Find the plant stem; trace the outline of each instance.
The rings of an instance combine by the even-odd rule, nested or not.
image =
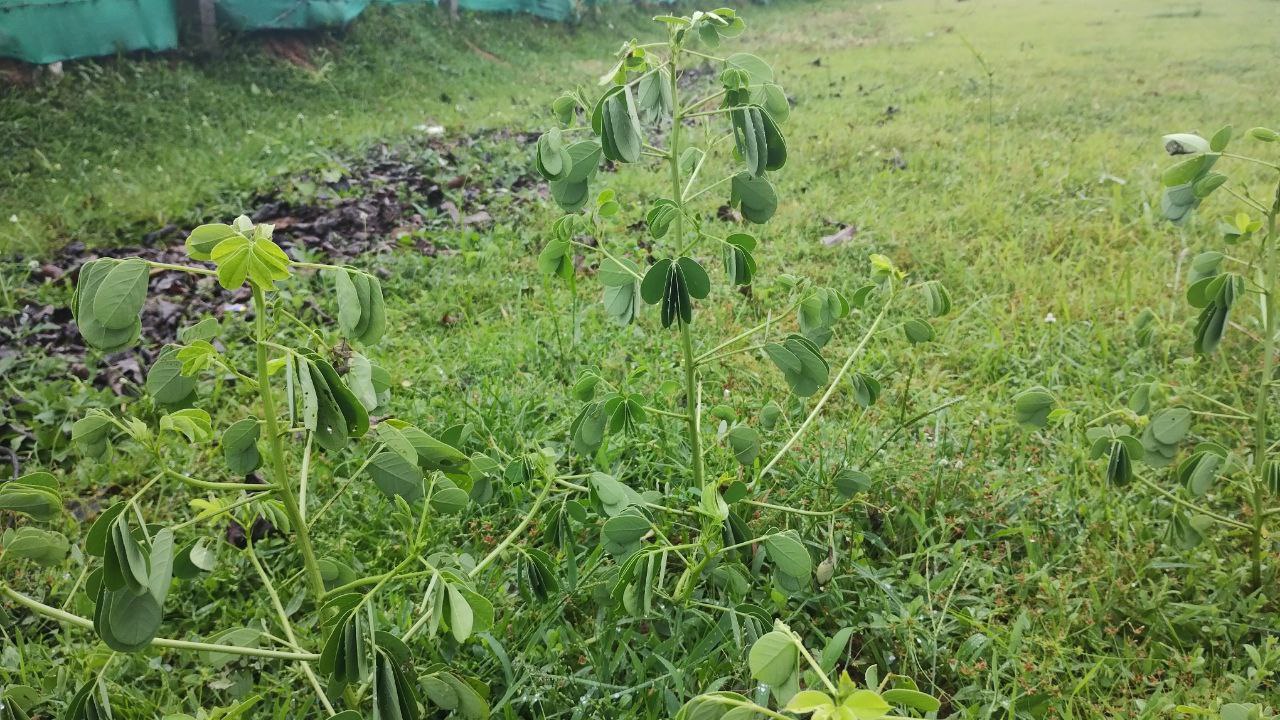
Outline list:
[[[150,641],[151,646],[188,650],[223,653],[264,658],[306,661],[318,661],[320,654],[282,651],[211,643],[155,638]],[[0,591],[11,600],[43,616],[84,629],[92,630],[94,626],[91,620],[44,604],[5,585],[0,587]]]
[[[768,463],[761,470],[759,476],[747,486],[752,487],[779,462],[817,416],[840,383],[843,377],[861,354],[866,345],[874,334],[892,302],[892,296],[886,303],[864,334],[857,346],[852,351],[844,364],[832,380],[827,389],[806,418]]]
[[[261,493],[268,493],[276,489],[274,485],[247,483],[205,481],[187,476],[170,469],[164,469],[165,474],[187,485],[201,489],[219,491],[241,491]]]
[[[284,446],[276,411],[274,392],[270,383],[267,340],[269,336],[266,319],[267,308],[263,290],[255,284],[250,283],[255,309],[256,358],[259,393],[262,401],[265,429],[268,436],[273,478],[287,514],[296,534],[299,548],[312,594],[317,603],[323,599],[325,591],[322,577],[310,538],[308,527],[300,511],[297,499],[286,471]]]
[[[1214,512],[1192,502],[1188,501],[1161,487],[1144,477],[1134,474],[1133,479],[1169,500],[1187,509],[1210,518],[1222,524],[1239,529],[1250,530],[1250,526],[1246,524]]]
[[[548,471],[545,473],[547,482],[531,508],[526,512],[522,521],[489,553],[468,572],[468,577],[474,577],[501,554],[531,523],[541,505],[545,500],[551,489],[556,483],[557,478],[553,472]]]
[[[691,332],[688,324],[680,322],[680,338],[684,369],[688,440],[690,445],[693,485],[700,489],[704,483],[704,471],[699,423],[699,414],[696,369],[697,365],[692,343]],[[669,78],[672,107],[672,124],[669,146],[669,158],[672,198],[678,209],[675,220],[675,236],[677,243],[684,244],[684,202],[679,164],[682,116],[678,96],[678,57],[681,50],[673,41],[671,53]]]
[[[1252,564],[1252,580],[1254,588],[1260,588],[1262,584],[1262,564],[1266,490],[1264,475],[1267,457],[1268,406],[1270,399],[1270,387],[1274,372],[1274,346],[1277,329],[1275,297],[1278,289],[1274,287],[1277,216],[1280,212],[1280,183],[1278,183],[1273,204],[1267,215],[1268,232],[1264,242],[1261,270],[1261,279],[1265,289],[1262,304],[1264,319],[1263,356],[1262,376],[1258,384],[1255,412],[1255,431],[1253,495],[1253,532],[1251,542]]]
[[[300,647],[287,613],[269,576],[256,556],[256,550],[250,536],[248,543],[247,554],[266,590],[289,642],[296,647]],[[324,708],[331,715],[336,712],[330,703],[324,689],[308,663],[302,660],[299,664]]]

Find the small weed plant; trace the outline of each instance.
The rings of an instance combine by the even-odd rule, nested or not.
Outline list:
[[[319,705],[326,717],[420,718],[425,704],[477,719],[488,715],[485,685],[435,658],[416,667],[409,647],[415,638],[435,638],[433,644],[457,646],[493,625],[493,604],[476,590],[474,579],[519,537],[523,524],[479,561],[439,542],[427,529],[444,516],[458,513],[507,471],[488,455],[460,452],[465,427],[450,428],[437,437],[398,419],[369,420],[386,409],[391,375],[358,351],[380,340],[387,326],[379,278],[355,268],[294,261],[272,240],[272,227],[240,217],[233,223],[198,226],[186,242],[191,258],[214,265],[171,266],[135,258],[89,260],[80,270],[71,310],[86,342],[103,351],[120,350],[140,340],[140,316],[152,273],[179,272],[212,275],[225,291],[249,290],[252,307],[229,323],[208,318],[181,331],[178,342],[162,349],[146,375],[145,396],[123,413],[96,411],[74,423],[73,440],[86,459],[101,462],[102,476],[123,486],[127,497],[106,508],[82,533],[75,552],[65,532],[71,523],[54,475],[39,471],[0,485],[0,509],[29,519],[4,537],[5,598],[35,613],[95,633],[113,652],[130,654],[152,647],[197,651],[205,658],[246,656],[275,660],[298,670],[315,699],[296,703],[298,718]],[[204,640],[178,639],[194,629],[165,619],[166,600],[174,588],[210,573],[219,562],[240,562],[266,595],[277,627],[214,628]],[[370,567],[331,531],[317,544],[315,531],[350,522],[330,510],[356,483],[369,483],[386,496],[389,511],[377,521],[388,547],[402,557],[384,572],[358,573],[354,567]],[[35,596],[39,588],[13,588],[17,565],[60,566],[70,561],[79,578],[59,608]],[[59,716],[73,720],[110,716],[109,662],[83,684]],[[298,271],[325,275],[332,289],[334,326],[309,324],[293,312],[307,295]],[[536,454],[513,461],[508,469],[522,479],[551,476],[550,458]],[[162,526],[147,516],[149,509],[171,510],[184,489],[193,512],[187,520]],[[379,594],[395,586],[412,588],[421,601],[410,608],[379,609]],[[216,717],[248,717],[257,695],[215,713]],[[135,481],[112,471],[114,467],[151,467],[152,475]],[[92,618],[67,612],[83,592],[92,603]],[[221,601],[236,603],[240,588],[230,585]],[[216,538],[225,523],[227,543]],[[15,700],[5,712],[21,712]]]

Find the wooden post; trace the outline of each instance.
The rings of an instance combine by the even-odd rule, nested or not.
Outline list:
[[[216,46],[217,38],[215,12],[215,0],[198,0],[198,10],[202,44],[204,50],[211,50]]]

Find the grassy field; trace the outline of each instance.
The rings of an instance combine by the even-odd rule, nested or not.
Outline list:
[[[1022,388],[1042,384],[1085,419],[1104,412],[1137,383],[1158,377],[1176,386],[1194,379],[1228,404],[1249,391],[1250,366],[1178,361],[1191,343],[1179,269],[1234,204],[1217,196],[1183,229],[1158,218],[1161,133],[1273,124],[1280,113],[1279,14],[1276,2],[921,0],[876,3],[823,1],[742,8],[750,29],[742,48],[770,58],[796,109],[787,131],[794,165],[779,175],[780,211],[763,236],[759,264],[851,291],[867,279],[871,252],[950,287],[957,308],[924,349],[909,349],[897,330],[877,336],[861,366],[881,378],[886,395],[866,412],[840,392],[771,488],[769,498],[821,509],[831,466],[854,464],[874,477],[865,508],[810,527],[836,558],[832,581],[770,610],[816,638],[855,628],[847,665],[859,673],[870,663],[909,675],[946,699],[943,716],[974,718],[1166,718],[1176,703],[1280,702],[1276,575],[1261,592],[1247,589],[1240,537],[1217,532],[1199,549],[1180,553],[1164,546],[1159,497],[1109,488],[1077,438],[1064,430],[1024,431],[1013,421],[1010,398]],[[29,266],[75,240],[97,248],[126,244],[163,225],[223,221],[306,174],[345,167],[375,141],[419,148],[428,125],[442,125],[449,140],[487,129],[539,130],[550,123],[546,107],[563,85],[594,82],[620,40],[652,34],[646,13],[615,11],[566,27],[520,17],[468,16],[451,28],[432,11],[382,8],[343,35],[311,44],[309,68],[278,59],[248,43],[228,44],[215,62],[151,59],[75,64],[56,86],[0,89],[0,255],[5,255],[1,314],[13,318],[26,303],[66,303],[69,287],[29,279]],[[654,353],[650,335],[615,330],[599,309],[594,282],[576,295],[536,271],[554,209],[529,188],[488,206],[492,226],[427,229],[418,236],[445,250],[432,258],[410,249],[356,261],[387,272],[390,334],[373,357],[394,370],[396,413],[428,428],[468,421],[509,451],[561,444],[577,408],[567,388],[586,367],[618,372],[639,363],[659,377],[673,365],[674,342]],[[589,591],[532,609],[493,578],[498,618],[490,643],[466,646],[454,659],[494,684],[499,717],[657,717],[713,683],[742,686],[742,648],[703,639],[709,626],[697,611],[673,611],[661,633],[645,622],[609,623]],[[104,663],[130,718],[224,704],[253,690],[268,695],[278,717],[298,717],[293,685],[262,686],[254,662],[214,668],[171,654],[110,659],[80,630],[52,631],[8,607],[0,679],[61,692]],[[0,356],[8,400],[0,402],[0,436],[32,467],[55,467],[85,496],[140,469],[76,465],[65,449],[69,425],[88,408],[118,404],[106,391],[67,375],[64,361],[27,350],[19,327]],[[239,608],[209,601],[246,574],[231,552],[210,578],[182,595],[178,611],[205,628],[273,622],[264,601],[248,589]],[[370,570],[396,562],[362,518],[379,516],[386,502],[364,491],[324,534]],[[759,358],[707,379],[741,415],[755,414],[766,397],[785,404],[785,388],[766,361]],[[459,155],[470,177],[506,184],[527,171],[527,148],[496,136]],[[438,527],[442,544],[461,536],[483,554],[487,536],[513,524],[514,510],[497,507]],[[630,477],[669,475],[670,432],[659,430],[619,462]],[[719,290],[700,312],[727,328],[752,324],[760,305]],[[34,573],[13,582],[62,603],[76,577]],[[609,184],[633,206],[655,196],[657,185],[629,175]],[[1149,306],[1164,324],[1154,344],[1135,342],[1132,321]],[[858,330],[839,332],[830,355],[843,358]],[[149,510],[182,516],[184,495]],[[856,228],[842,244],[820,241],[849,224]],[[1241,499],[1225,491],[1214,502],[1238,508]]]

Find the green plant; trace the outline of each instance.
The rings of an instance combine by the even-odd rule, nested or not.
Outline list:
[[[565,215],[554,221],[551,238],[538,257],[539,268],[577,290],[576,252],[596,254],[605,314],[620,326],[639,324],[641,304],[658,305],[657,321],[677,337],[652,340],[676,346],[680,364],[651,394],[634,389],[664,363],[636,363],[614,375],[603,369],[584,372],[573,386],[573,396],[584,404],[569,427],[570,444],[592,467],[583,483],[563,486],[587,494],[598,515],[603,548],[618,562],[611,598],[631,616],[654,615],[663,602],[734,612],[710,600],[734,598],[768,558],[778,603],[810,586],[816,568],[800,529],[805,521],[822,522],[855,505],[871,480],[847,457],[831,471],[821,510],[800,510],[765,500],[783,459],[848,377],[854,401],[866,408],[881,395],[881,383],[858,365],[900,293],[906,275],[881,254],[872,257],[873,280],[849,292],[786,273],[759,295],[783,301],[776,313],[747,305],[761,322],[719,341],[716,327],[699,321],[698,302],[711,299],[714,282],[704,263],[718,254],[723,266],[722,294],[741,298],[760,286],[760,239],[746,228],[768,223],[779,206],[771,175],[789,161],[783,127],[792,109],[768,62],[750,53],[712,54],[745,26],[733,9],[655,18],[667,31],[663,42],[624,42],[595,97],[582,87],[559,97],[551,106],[559,124],[539,137],[533,161]],[[704,405],[705,377],[747,370],[765,358],[775,366],[794,397],[785,408],[773,401],[761,402],[759,427],[788,433],[771,448],[763,435],[729,404]],[[617,166],[655,163],[666,188],[643,211],[642,238],[627,237],[622,198],[613,187],[594,192],[602,159]],[[639,490],[613,475],[631,445],[614,439],[629,437],[639,446],[647,426],[667,418],[681,422],[684,445],[662,464],[677,470],[671,475],[638,478]],[[837,323],[856,312],[868,318],[860,339],[837,370],[824,357]],[[951,299],[941,283],[927,282],[911,286],[931,316],[948,313]],[[715,81],[693,100],[682,74],[691,63],[711,62]],[[931,341],[936,333],[927,319],[907,318],[898,327],[912,344]],[[725,191],[741,220],[718,217],[704,203],[710,192]],[[774,519],[794,516],[785,526],[753,531],[747,521],[759,511]],[[574,500],[558,518],[586,519],[586,511]]]
[[[95,410],[75,423],[71,437],[83,456],[99,460],[108,479],[112,468],[151,467],[151,476],[140,482],[119,476],[129,496],[105,509],[82,534],[83,553],[72,557],[80,576],[61,609],[15,589],[8,578],[0,588],[7,600],[37,614],[95,632],[110,649],[123,654],[158,647],[290,661],[306,679],[326,714],[371,703],[375,717],[418,718],[421,703],[452,710],[469,719],[488,715],[485,686],[438,660],[415,670],[408,642],[447,629],[449,642],[459,645],[492,625],[493,604],[475,589],[475,578],[517,540],[528,524],[522,523],[478,562],[426,533],[434,519],[460,512],[496,478],[544,486],[531,512],[550,489],[554,458],[538,452],[503,463],[490,455],[462,453],[466,427],[450,427],[438,438],[396,418],[369,419],[387,408],[392,377],[355,348],[378,343],[387,326],[379,278],[351,267],[292,261],[272,239],[272,227],[240,217],[232,224],[200,225],[187,240],[189,255],[214,267],[169,265],[137,259],[94,259],[81,267],[71,312],[88,344],[107,352],[137,343],[150,279],[155,272],[183,272],[212,277],[226,291],[248,288],[253,310],[222,324],[210,317],[180,331],[177,343],[162,348],[146,375],[146,399],[133,404],[129,415]],[[211,571],[228,550],[209,531],[224,519],[230,523],[229,537],[262,585],[284,640],[253,628],[223,628],[205,642],[159,637],[174,580],[193,580]],[[69,522],[55,475],[39,471],[0,485],[0,509],[31,521],[5,534],[0,562],[55,566],[66,563],[71,543],[63,532]],[[396,535],[403,558],[386,571],[357,573],[354,567],[374,567],[343,548],[330,509],[364,477],[391,503],[386,532]],[[277,284],[317,270],[329,279],[336,304],[335,324],[311,325],[292,311],[306,294]],[[378,594],[391,586],[420,587],[422,599],[409,615],[396,611],[394,622],[375,607]],[[71,701],[64,718],[100,717],[107,702],[100,673]],[[163,526],[147,518],[143,510],[167,511],[183,488],[196,492],[188,501],[197,513],[183,521]],[[92,620],[64,610],[81,590],[93,601]],[[370,435],[374,440],[362,459],[352,453],[352,442]],[[223,467],[219,472],[205,462],[215,442]],[[293,556],[300,571],[265,567]],[[274,547],[273,534],[293,538],[287,546]],[[285,590],[300,582],[287,611]],[[307,511],[321,493],[329,494],[322,505]],[[299,603],[308,609],[305,619],[295,617]],[[349,471],[339,484],[338,467]]]
[[[1127,405],[1085,423],[1091,458],[1107,460],[1106,479],[1119,488],[1135,482],[1170,502],[1167,542],[1184,550],[1200,544],[1211,526],[1247,535],[1250,584],[1259,589],[1264,581],[1264,558],[1271,555],[1268,522],[1280,512],[1280,507],[1268,505],[1280,497],[1280,466],[1269,431],[1275,374],[1279,268],[1276,264],[1277,220],[1280,209],[1280,164],[1226,151],[1234,133],[1228,125],[1208,139],[1188,132],[1164,136],[1164,147],[1179,160],[1164,172],[1161,209],[1166,220],[1185,225],[1203,201],[1221,189],[1264,217],[1259,220],[1242,211],[1217,225],[1227,248],[1199,252],[1190,262],[1185,293],[1187,303],[1200,312],[1193,328],[1193,351],[1200,359],[1197,380],[1207,376],[1229,326],[1247,327],[1243,334],[1260,353],[1251,412],[1214,397],[1194,379],[1186,386],[1155,381],[1141,383],[1129,393]],[[1237,191],[1217,169],[1223,159],[1265,168],[1275,186],[1269,205],[1253,198],[1244,182]],[[1051,394],[1039,388],[1020,394],[1015,400],[1019,422],[1041,427],[1057,414]],[[1179,445],[1190,436],[1196,416],[1218,424],[1217,438],[1196,443],[1190,454],[1178,459]],[[1150,344],[1160,323],[1158,314],[1149,310],[1139,315],[1138,338]],[[1235,507],[1212,508],[1215,493],[1241,492],[1248,512],[1235,515]],[[1169,490],[1134,466],[1140,460],[1154,469],[1168,468],[1177,488]],[[1278,142],[1280,134],[1266,128],[1253,128],[1247,136],[1264,143]],[[1256,312],[1249,313],[1245,299],[1257,296]],[[1246,433],[1238,428],[1246,421],[1251,426]]]
[[[941,703],[932,696],[921,691],[913,680],[902,675],[888,674],[881,680],[877,666],[870,665],[865,674],[865,687],[861,687],[843,670],[835,682],[830,677],[836,661],[830,651],[816,655],[806,648],[802,638],[784,622],[776,621],[773,629],[755,641],[748,652],[748,663],[751,676],[768,687],[779,711],[753,701],[743,694],[730,691],[709,692],[694,697],[683,706],[678,716],[679,720],[732,720],[762,716],[787,720],[794,716],[808,717],[814,720],[888,720],[910,716],[899,714],[903,709],[923,714],[937,713]]]

